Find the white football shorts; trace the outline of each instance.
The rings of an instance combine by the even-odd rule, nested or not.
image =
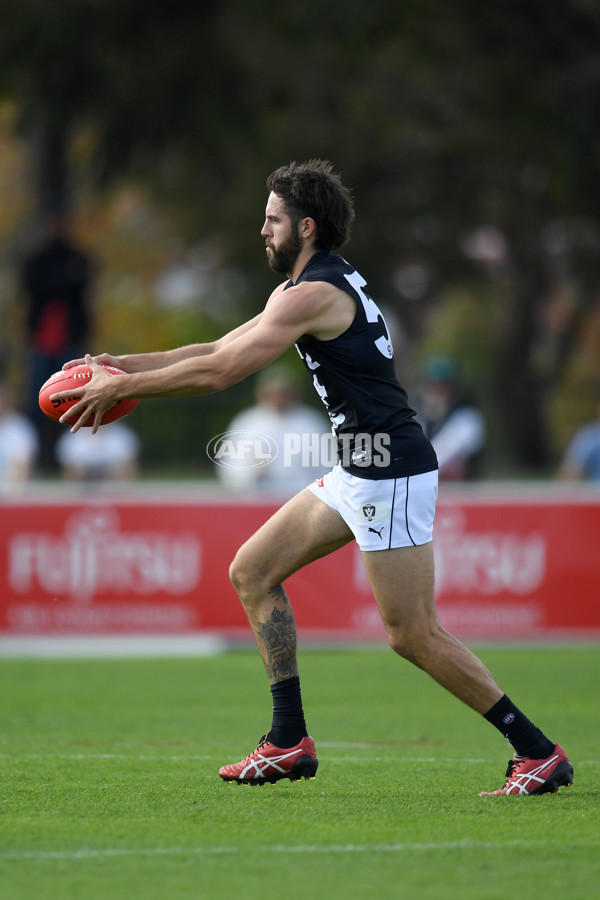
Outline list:
[[[339,465],[308,487],[313,494],[339,513],[352,531],[361,550],[372,551],[425,544],[432,540],[434,519],[438,489],[438,470],[421,474],[378,480],[360,478],[350,474]]]

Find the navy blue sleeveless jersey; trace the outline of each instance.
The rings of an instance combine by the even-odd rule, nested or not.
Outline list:
[[[289,281],[285,289],[305,281],[320,281],[329,283],[349,294],[356,303],[356,315],[348,329],[336,338],[324,342],[306,334],[297,341],[296,347],[329,414],[338,446],[338,454],[344,468],[355,476],[371,479],[391,478],[423,473],[437,469],[437,459],[433,448],[415,419],[416,412],[409,407],[406,393],[397,380],[393,360],[393,349],[384,319],[379,309],[365,290],[366,282],[341,256],[322,251],[313,256],[295,283]]]

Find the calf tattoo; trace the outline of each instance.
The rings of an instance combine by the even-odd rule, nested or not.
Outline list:
[[[269,595],[277,604],[266,622],[258,624],[258,636],[264,648],[264,658],[268,676],[272,683],[298,675],[296,656],[297,643],[295,622],[292,610],[282,585],[277,585],[269,588]]]

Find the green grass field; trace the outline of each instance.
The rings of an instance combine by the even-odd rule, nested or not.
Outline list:
[[[478,791],[501,786],[511,747],[492,727],[388,650],[304,650],[300,661],[309,730],[317,742],[320,766],[316,780],[252,787],[222,783],[216,772],[223,762],[235,762],[251,750],[270,723],[270,693],[258,654],[243,650],[208,659],[0,661],[1,777],[0,838],[0,898],[8,900],[224,898],[433,898],[590,898],[597,895],[600,872],[600,724],[599,720],[600,650],[596,647],[479,650],[505,690],[551,737],[563,743],[575,766],[575,785],[553,796],[478,798]]]

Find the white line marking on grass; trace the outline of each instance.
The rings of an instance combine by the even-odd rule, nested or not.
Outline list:
[[[131,754],[110,753],[100,754],[96,753],[90,754],[85,753],[73,754],[35,754],[31,753],[25,754],[11,754],[1,753],[0,759],[6,759],[17,760],[21,759],[54,760],[67,760],[71,761],[90,760],[145,761],[167,762],[176,761],[209,761],[218,759],[216,755],[179,755]]]
[[[294,853],[303,854],[354,854],[380,852],[391,853],[456,850],[474,850],[547,847],[549,841],[523,841],[519,840],[503,842],[497,841],[484,842],[464,840],[453,842],[327,845],[274,845],[268,848],[261,846],[261,853],[286,854]],[[110,848],[96,849],[85,847],[75,850],[37,851],[10,851],[0,854],[0,861],[52,861],[100,859],[124,857],[169,856],[212,856],[229,854],[236,855],[247,851],[250,846],[231,845],[229,846],[197,847]],[[576,847],[598,847],[598,841],[577,842]]]
[[[38,753],[16,754],[0,753],[0,759],[11,760],[33,759],[44,760],[69,760],[74,761],[97,760],[136,761],[174,762],[215,761],[221,758],[222,754],[136,754],[114,753],[70,753],[44,754]],[[397,761],[410,763],[433,764],[484,764],[493,763],[498,761],[491,757],[483,758],[475,758],[463,757],[457,758],[440,756],[436,757],[424,757],[402,756],[395,753],[388,756],[366,757],[353,755],[335,756],[328,755],[320,758],[328,762],[388,762],[392,758]],[[596,759],[586,760],[575,759],[575,765],[600,765],[600,760]]]
[[[393,759],[394,761],[412,763],[441,764],[455,765],[456,764],[467,763],[471,764],[476,763],[480,764],[494,762],[490,759],[472,758],[463,757],[459,758],[433,757],[407,757],[389,753],[391,754],[387,756],[368,757],[368,760],[361,756],[353,756],[349,755],[341,756],[327,756],[322,758],[329,762],[367,762],[370,764],[374,762],[388,762]]]
[[[23,636],[13,635],[0,637],[0,659],[24,658],[41,659],[84,659],[182,657],[214,657],[222,654],[228,649],[228,643],[218,635],[207,634],[166,637],[159,635],[138,636],[134,635],[91,636]]]
[[[399,742],[348,742],[324,741],[319,741],[319,746],[327,748],[336,749],[399,749],[409,747],[415,745],[408,742],[403,743]]]

